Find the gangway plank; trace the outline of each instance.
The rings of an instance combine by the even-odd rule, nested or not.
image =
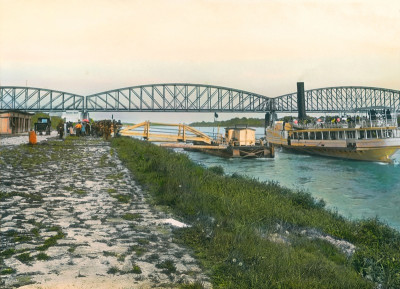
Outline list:
[[[148,121],[133,125],[129,126],[120,131],[121,135],[130,136],[137,136],[142,137],[147,140],[157,142],[184,142],[189,141],[207,144],[211,144],[213,142],[212,138],[204,133],[189,126],[182,124],[175,124],[155,123]],[[160,133],[156,133],[152,132],[153,127],[155,130],[155,127],[171,127],[178,131],[174,134],[170,132]]]

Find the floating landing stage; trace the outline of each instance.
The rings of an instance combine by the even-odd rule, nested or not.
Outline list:
[[[165,143],[159,145],[163,147],[174,148],[182,148],[185,150],[205,153],[217,156],[231,158],[229,157],[238,158],[274,158],[274,147],[270,148],[266,146],[238,146],[216,145],[197,145],[193,144],[171,143]]]

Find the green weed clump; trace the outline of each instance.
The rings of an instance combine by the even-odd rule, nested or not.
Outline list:
[[[227,176],[218,168],[207,169],[191,161],[187,156],[144,142],[128,138],[112,139],[112,145],[125,165],[130,169],[135,177],[152,195],[151,201],[160,206],[167,206],[179,217],[193,226],[178,230],[176,234],[177,239],[192,247],[203,265],[211,274],[213,286],[217,288],[373,288],[377,286],[384,288],[400,288],[400,234],[377,220],[350,221],[333,212],[324,209],[324,202],[316,200],[308,193],[292,191],[272,182],[262,182],[237,175]],[[355,254],[348,256],[326,241],[309,238],[297,232],[311,230],[322,235],[328,235],[351,242],[357,247]],[[278,236],[278,241],[272,238],[274,234]]]
[[[50,259],[50,258],[47,254],[43,253],[39,253],[37,256],[37,260],[46,261]]]
[[[122,219],[130,221],[138,220],[142,218],[142,215],[138,213],[133,213],[135,214],[129,213],[127,213],[122,216]]]
[[[131,273],[137,274],[141,274],[142,272],[141,268],[137,265],[135,263],[132,267]]]
[[[7,275],[16,273],[16,270],[12,268],[11,268],[7,267],[9,268],[5,268],[0,271],[0,274],[3,275]]]
[[[28,263],[34,260],[34,258],[30,256],[30,253],[26,252],[28,253],[23,253],[17,256],[16,255],[16,259],[23,263]]]
[[[166,260],[164,261],[156,264],[156,268],[162,269],[162,272],[168,275],[169,275],[176,272],[176,267],[173,261],[171,260]]]
[[[40,251],[44,251],[51,247],[56,245],[58,240],[64,238],[65,236],[60,227],[56,226],[49,228],[48,231],[55,232],[57,232],[57,234],[46,239],[42,245],[36,248]]]

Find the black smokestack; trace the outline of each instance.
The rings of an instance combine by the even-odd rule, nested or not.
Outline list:
[[[298,113],[298,117],[299,119],[303,119],[306,118],[305,103],[304,83],[305,82],[297,82],[297,97]]]

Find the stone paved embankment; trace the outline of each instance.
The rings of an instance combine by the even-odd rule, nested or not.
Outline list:
[[[146,202],[146,193],[135,182],[131,174],[121,163],[107,141],[93,139],[63,141],[53,140],[33,147],[26,145],[11,147],[0,147],[0,204],[1,222],[0,232],[1,250],[0,254],[1,288],[145,288],[176,287],[181,283],[198,281],[209,287],[207,280],[188,250],[174,242],[171,225],[164,221],[171,217],[155,209]]]

